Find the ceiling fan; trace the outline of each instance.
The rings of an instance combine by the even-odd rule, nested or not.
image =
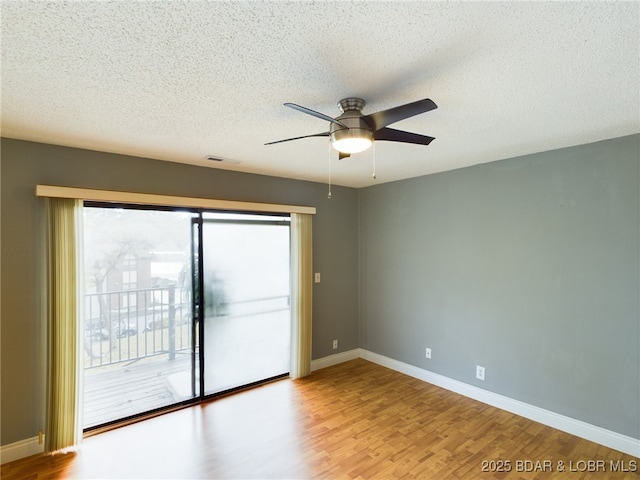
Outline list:
[[[285,103],[284,105],[299,111],[330,122],[329,131],[271,142],[264,144],[269,145],[311,137],[330,137],[333,146],[339,153],[339,160],[348,157],[352,154],[366,150],[376,140],[428,145],[435,138],[429,136],[388,128],[387,126],[404,119],[436,109],[437,105],[431,100],[427,98],[370,114],[364,116],[361,111],[365,104],[363,98],[349,97],[339,101],[338,105],[342,113],[339,117],[334,118],[308,108],[292,103]]]

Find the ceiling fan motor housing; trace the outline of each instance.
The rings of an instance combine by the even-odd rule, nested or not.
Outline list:
[[[361,111],[365,104],[364,100],[357,98],[347,98],[340,101],[338,104],[343,113],[336,119],[348,128],[346,128],[336,123],[330,123],[330,135],[333,147],[344,153],[355,153],[364,150],[370,146],[373,139],[373,133],[372,129],[364,120]],[[344,148],[344,144],[350,141],[352,146]]]

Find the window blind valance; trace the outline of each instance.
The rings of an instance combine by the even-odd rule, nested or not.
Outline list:
[[[235,201],[153,194],[92,189],[44,185],[36,185],[36,196],[41,197],[78,199],[91,201],[121,203],[183,207],[236,211],[246,211],[280,213],[316,214],[316,207],[260,203]]]

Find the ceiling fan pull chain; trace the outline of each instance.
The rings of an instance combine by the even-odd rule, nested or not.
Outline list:
[[[328,189],[329,189],[328,193],[327,198],[330,199],[332,198],[331,187],[331,165],[332,147],[330,142],[329,144],[328,156],[329,166],[329,178]]]
[[[372,179],[374,180],[377,178],[376,173],[376,150],[375,141],[372,146]]]

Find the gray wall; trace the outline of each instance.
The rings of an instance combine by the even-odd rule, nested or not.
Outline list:
[[[591,144],[521,157],[360,190],[361,344],[365,349],[531,404],[636,438],[640,438],[639,215],[640,135],[635,135]],[[475,380],[475,364],[486,367],[486,381]],[[432,347],[432,360],[425,359],[425,347]]]
[[[1,360],[1,444],[4,445],[36,436],[43,427],[44,393],[41,380],[45,354],[42,348],[40,304],[41,268],[39,240],[41,233],[39,226],[42,202],[35,197],[35,184],[47,184],[245,201],[316,206],[317,210],[313,225],[314,270],[322,273],[322,283],[314,287],[313,359],[336,353],[331,347],[331,339],[338,338],[340,347],[337,352],[359,347],[358,317],[357,190],[333,186],[333,199],[327,200],[327,185],[256,175],[241,174],[227,171],[34,143],[2,139],[1,198]]]
[[[33,196],[36,183],[237,200],[317,206],[318,212],[314,220],[314,270],[322,272],[322,283],[314,287],[313,359],[331,355],[331,339],[340,339],[340,352],[359,347],[623,434],[640,439],[640,281],[640,167],[640,136],[636,135],[362,189],[334,188],[332,201],[326,199],[327,187],[321,184],[229,172],[69,148],[2,139],[1,190],[2,265],[1,332],[1,445],[33,437],[43,426],[44,393],[40,378],[45,355],[41,348],[39,226],[41,203]],[[487,367],[485,383],[474,378],[476,363]],[[423,350],[429,345],[434,357],[426,361]]]

